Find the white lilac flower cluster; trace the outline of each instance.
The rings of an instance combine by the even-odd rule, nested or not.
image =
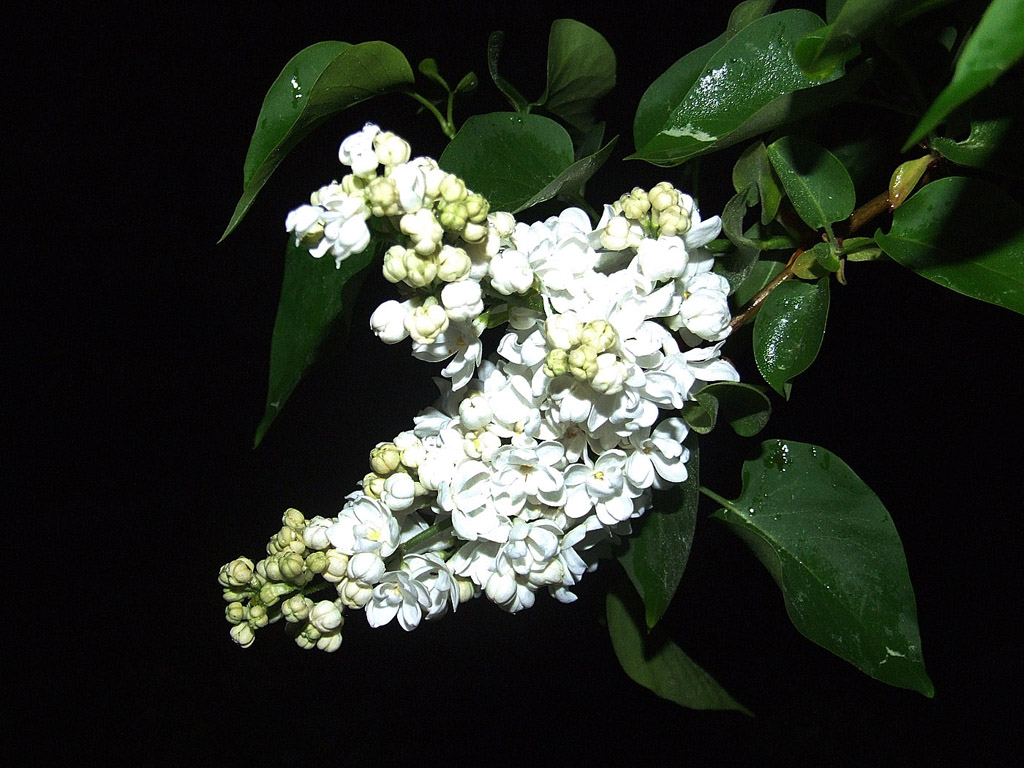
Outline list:
[[[371,316],[371,328],[387,344],[412,338],[414,357],[446,363],[439,401],[415,417],[413,428],[372,449],[369,471],[336,518],[306,518],[290,509],[259,564],[242,557],[224,566],[220,574],[235,642],[248,646],[256,629],[283,616],[303,647],[338,648],[344,610],[363,608],[372,627],[396,620],[407,631],[481,594],[511,613],[532,605],[541,587],[563,603],[577,599],[571,591],[610,543],[631,532],[633,524],[651,505],[651,491],[687,479],[687,426],[678,414],[706,382],[739,380],[737,372],[718,352],[729,331],[728,282],[712,271],[713,258],[704,246],[721,231],[719,217],[702,220],[691,198],[663,182],[649,190],[635,189],[607,207],[596,228],[582,210],[571,208],[543,222],[524,224],[506,213],[490,213],[485,201],[427,157],[412,159],[406,142],[371,125],[342,142],[339,157],[353,173],[313,194],[312,203],[289,214],[287,228],[318,257],[332,251],[339,262],[369,245],[368,217],[391,221],[398,242],[384,254],[383,275],[402,290],[402,300],[385,301]],[[504,321],[509,328],[492,356],[483,360],[481,331]],[[310,597],[317,576],[334,588],[335,598],[314,602]]]

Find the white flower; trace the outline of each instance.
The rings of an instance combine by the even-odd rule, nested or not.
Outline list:
[[[488,266],[492,289],[503,295],[522,294],[532,289],[534,278],[534,273],[525,254],[517,250],[509,248],[501,251],[491,259]]]
[[[473,320],[483,312],[484,306],[482,298],[482,291],[479,283],[471,280],[460,280],[445,285],[441,292],[441,301],[449,317],[453,320]]]
[[[430,597],[425,586],[416,580],[403,570],[385,573],[373,589],[372,598],[366,606],[367,621],[373,627],[380,627],[389,622],[397,616],[399,623],[405,631],[410,631],[419,625],[425,609],[429,609],[431,605]]]
[[[339,514],[337,522],[328,531],[328,537],[333,547],[344,554],[353,555],[360,553],[377,553],[381,557],[387,557],[393,553],[398,546],[400,533],[399,525],[389,510],[378,500],[360,494],[356,499],[346,504]]]
[[[370,233],[365,221],[370,217],[370,211],[362,198],[339,194],[321,203],[323,210],[320,218],[324,222],[323,237],[320,243],[309,251],[314,258],[320,258],[330,250],[335,257],[336,266],[340,267],[341,262],[353,254],[362,252],[370,242]]]
[[[414,336],[413,357],[435,363],[452,357],[446,367],[441,372],[444,377],[451,379],[453,390],[457,391],[462,389],[471,381],[474,371],[481,361],[483,347],[479,335],[482,330],[482,323],[476,322],[455,321],[448,323],[445,314],[445,326],[435,338],[421,341]]]
[[[449,482],[440,484],[437,495],[438,506],[451,514],[452,523],[457,535],[467,541],[482,539],[498,542],[505,542],[510,525],[508,517],[499,513],[492,501],[491,494],[491,470],[480,461],[468,460],[460,464]]]
[[[726,279],[712,272],[706,272],[695,277],[686,284],[687,296],[683,299],[678,315],[678,322],[698,337],[711,341],[719,341],[727,337],[730,332],[731,313],[728,304],[729,285]]]
[[[520,511],[528,500],[554,507],[561,506],[565,500],[564,478],[560,469],[564,456],[564,448],[559,442],[545,441],[533,447],[509,445],[499,448],[492,458],[491,463],[494,474],[492,482],[492,497],[497,508],[506,514],[512,515]]]
[[[341,144],[338,155],[341,163],[352,168],[354,175],[361,178],[372,178],[376,173],[379,161],[374,148],[374,139],[380,131],[379,127],[371,123],[367,123],[361,131],[346,138]]]
[[[409,336],[409,332],[405,325],[405,319],[411,308],[410,302],[399,303],[395,300],[389,300],[384,302],[371,314],[370,321],[371,328],[375,335],[387,344],[396,344]]]
[[[657,239],[645,238],[640,244],[637,251],[637,260],[640,271],[647,277],[655,281],[662,281],[680,277],[684,272],[688,259],[688,255],[682,238],[662,236]]]
[[[403,472],[398,472],[385,479],[383,490],[380,496],[381,502],[394,512],[403,511],[410,508],[415,500],[416,493],[414,480],[410,475]]]
[[[641,432],[635,433],[628,439],[635,450],[627,458],[625,471],[627,479],[635,492],[651,487],[662,488],[666,487],[666,483],[680,483],[687,479],[688,473],[685,463],[689,457],[689,451],[682,444],[688,433],[688,428],[680,418],[670,418],[660,423],[648,437]]]
[[[614,449],[601,454],[592,467],[577,464],[570,466],[565,473],[565,484],[567,491],[565,513],[573,518],[581,518],[594,509],[599,520],[605,525],[610,526],[632,517],[634,506],[625,486],[624,475],[626,455],[622,450]]]

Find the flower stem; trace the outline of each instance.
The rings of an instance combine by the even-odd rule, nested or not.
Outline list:
[[[418,102],[431,112],[435,117],[440,125],[443,133],[450,139],[454,138],[456,132],[450,118],[446,119],[441,113],[439,109],[430,101],[414,91],[404,91],[406,94]]]

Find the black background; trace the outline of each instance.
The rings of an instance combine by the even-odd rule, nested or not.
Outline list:
[[[250,443],[263,406],[270,339],[282,273],[285,213],[338,173],[336,143],[370,119],[412,140],[415,153],[439,155],[444,138],[407,97],[392,96],[359,106],[322,128],[281,166],[234,235],[216,245],[241,190],[241,165],[263,93],[293,53],[321,39],[388,40],[415,62],[433,55],[451,83],[473,68],[482,84],[460,114],[503,108],[486,76],[484,53],[490,29],[507,32],[502,72],[530,98],[543,88],[543,54],[550,20],[570,14],[603,32],[619,56],[619,89],[604,105],[611,133],[622,133],[616,155],[587,190],[596,205],[675,173],[618,160],[631,149],[630,119],[643,88],[676,58],[724,29],[728,9],[681,1],[665,8],[614,3],[602,11],[503,5],[483,8],[332,3],[138,7],[113,3],[87,14],[60,3],[20,30],[8,77],[13,130],[7,134],[9,282],[5,307],[10,433],[7,590],[12,600],[6,633],[19,649],[7,659],[32,682],[4,686],[21,714],[6,729],[52,760],[207,764],[302,765],[364,761],[506,765],[672,758],[672,764],[801,763],[839,765],[979,762],[998,766],[1019,752],[1019,543],[1021,506],[1019,384],[1021,317],[950,293],[891,265],[853,265],[847,288],[835,288],[824,349],[763,435],[819,443],[838,453],[881,496],[900,530],[916,590],[925,658],[937,692],[933,700],[875,682],[798,635],[769,576],[736,539],[704,519],[669,621],[677,639],[755,716],[684,711],[636,686],[620,671],[600,621],[611,566],[587,577],[569,607],[541,596],[533,610],[509,617],[481,599],[408,636],[395,625],[372,631],[352,613],[338,654],[301,651],[276,626],[260,632],[254,647],[242,651],[229,640],[216,574],[221,564],[243,553],[256,559],[287,506],[331,516],[364,472],[370,446],[399,432],[432,397],[434,368],[371,338],[366,319],[389,288],[375,275],[356,309],[350,347],[302,384],[258,451]],[[733,498],[739,491],[739,463],[753,445],[717,433],[703,442],[702,482]],[[718,210],[729,192],[729,157],[703,167],[705,214]],[[738,344],[731,351],[747,380],[757,375]]]

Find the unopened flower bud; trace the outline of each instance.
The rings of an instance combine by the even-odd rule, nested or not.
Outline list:
[[[246,607],[242,602],[234,601],[225,606],[225,617],[227,621],[233,624],[238,624],[247,620],[248,616],[248,611]]]
[[[660,182],[653,187],[648,193],[648,197],[651,207],[656,211],[662,211],[678,203],[678,191],[668,182]]]
[[[356,580],[349,579],[339,584],[339,598],[346,607],[356,609],[360,609],[365,607],[368,602],[372,599],[373,589],[367,585]]]
[[[329,550],[326,552],[327,558],[326,566],[321,572],[324,579],[329,582],[337,584],[347,577],[349,557],[346,555],[336,550]]]
[[[443,203],[443,208],[440,209],[439,218],[440,225],[446,230],[453,232],[461,232],[468,223],[469,216],[467,208],[464,202],[460,201]]]
[[[390,283],[398,283],[405,279],[408,273],[405,264],[405,258],[406,248],[400,245],[394,245],[385,252],[382,268],[383,275]]]
[[[243,648],[248,648],[254,642],[255,636],[253,631],[248,623],[240,623],[233,626],[230,631],[230,635],[233,641]]]
[[[298,509],[290,508],[285,511],[282,517],[282,524],[298,532],[301,532],[307,524],[303,515]]]
[[[597,360],[598,367],[590,382],[591,386],[597,391],[604,394],[616,394],[622,391],[628,370],[624,363],[618,360],[614,354],[610,353],[598,355]]]
[[[323,600],[315,604],[309,613],[309,622],[322,633],[331,632],[338,629],[343,624],[344,618],[341,610],[335,601]]]
[[[314,604],[310,599],[300,595],[294,595],[283,602],[281,607],[282,615],[287,622],[292,623],[296,623],[306,621]]]
[[[370,472],[365,475],[362,481],[362,488],[364,493],[374,498],[379,498],[383,488],[384,478],[374,472]]]
[[[580,336],[580,342],[594,348],[598,354],[606,352],[617,344],[617,335],[612,325],[605,319],[589,321],[582,329]]]
[[[583,381],[590,381],[598,370],[597,359],[597,353],[595,349],[589,346],[583,345],[575,348],[570,351],[568,355],[568,362],[569,372],[576,378]]]
[[[464,200],[469,221],[475,224],[481,224],[486,221],[489,210],[489,203],[481,194],[471,194]]]
[[[395,184],[391,179],[384,177],[376,177],[367,184],[365,198],[372,215],[376,217],[393,216],[401,212],[399,205],[399,193]]]
[[[304,569],[304,559],[301,554],[293,551],[289,551],[282,554],[278,562],[281,574],[286,580],[291,581],[298,579],[302,576]]]
[[[406,315],[405,326],[414,341],[423,344],[431,344],[439,334],[446,330],[449,324],[449,318],[444,308],[435,302],[430,303],[426,302]]]
[[[461,233],[462,239],[468,243],[480,243],[487,239],[489,230],[485,225],[469,221],[464,226]]]
[[[335,652],[340,648],[342,641],[342,636],[340,632],[336,631],[322,635],[316,644],[316,649],[329,653]]]
[[[249,609],[249,624],[254,627],[259,628],[265,627],[269,622],[269,617],[266,608],[260,605],[252,605]]]
[[[437,266],[437,278],[445,282],[452,283],[463,279],[468,275],[472,266],[472,261],[464,249],[446,245],[441,250],[436,260]]]
[[[254,566],[252,561],[248,558],[242,557],[230,562],[222,567],[220,583],[226,587],[241,587],[249,583],[252,579],[254,571]]]
[[[441,199],[447,203],[463,200],[467,195],[467,191],[465,183],[458,177],[453,174],[448,174],[443,179],[438,189]]]
[[[408,337],[408,332],[405,327],[405,320],[407,313],[407,306],[394,300],[389,300],[382,303],[373,313],[370,318],[370,326],[375,335],[387,344],[397,343]]]
[[[630,193],[621,197],[619,201],[621,206],[623,215],[627,218],[639,221],[644,218],[651,207],[647,192],[636,186]]]
[[[413,287],[421,288],[430,285],[438,274],[438,266],[433,256],[432,251],[425,254],[413,249],[406,249],[403,258],[403,265],[405,272],[404,282]]]
[[[326,552],[322,551],[315,551],[308,554],[305,561],[307,569],[313,574],[321,574],[326,570],[328,563],[328,557]]]
[[[568,354],[566,350],[556,348],[549,351],[545,357],[544,372],[547,376],[554,377],[563,375],[569,371]]]
[[[384,486],[380,496],[382,502],[391,510],[395,512],[402,511],[410,508],[415,500],[415,484],[411,476],[405,473],[399,472],[388,477],[384,482]]]
[[[387,166],[395,166],[407,162],[412,154],[410,144],[391,132],[381,132],[374,137],[373,144],[376,156],[380,164]]]
[[[401,231],[410,237],[414,243],[414,249],[421,254],[429,254],[436,250],[443,237],[444,231],[430,210],[425,208],[421,208],[413,213],[408,213],[402,216],[399,223]]]
[[[259,594],[259,598],[264,606],[273,606],[285,595],[295,590],[291,585],[280,583],[268,583],[262,587]]]
[[[571,310],[562,314],[556,314],[549,317],[545,323],[545,335],[549,344],[556,349],[568,350],[579,343],[584,326],[580,321],[576,313]]]
[[[381,475],[386,475],[394,471],[399,467],[401,460],[401,453],[397,447],[392,443],[380,443],[370,452],[370,465],[374,472]]]

